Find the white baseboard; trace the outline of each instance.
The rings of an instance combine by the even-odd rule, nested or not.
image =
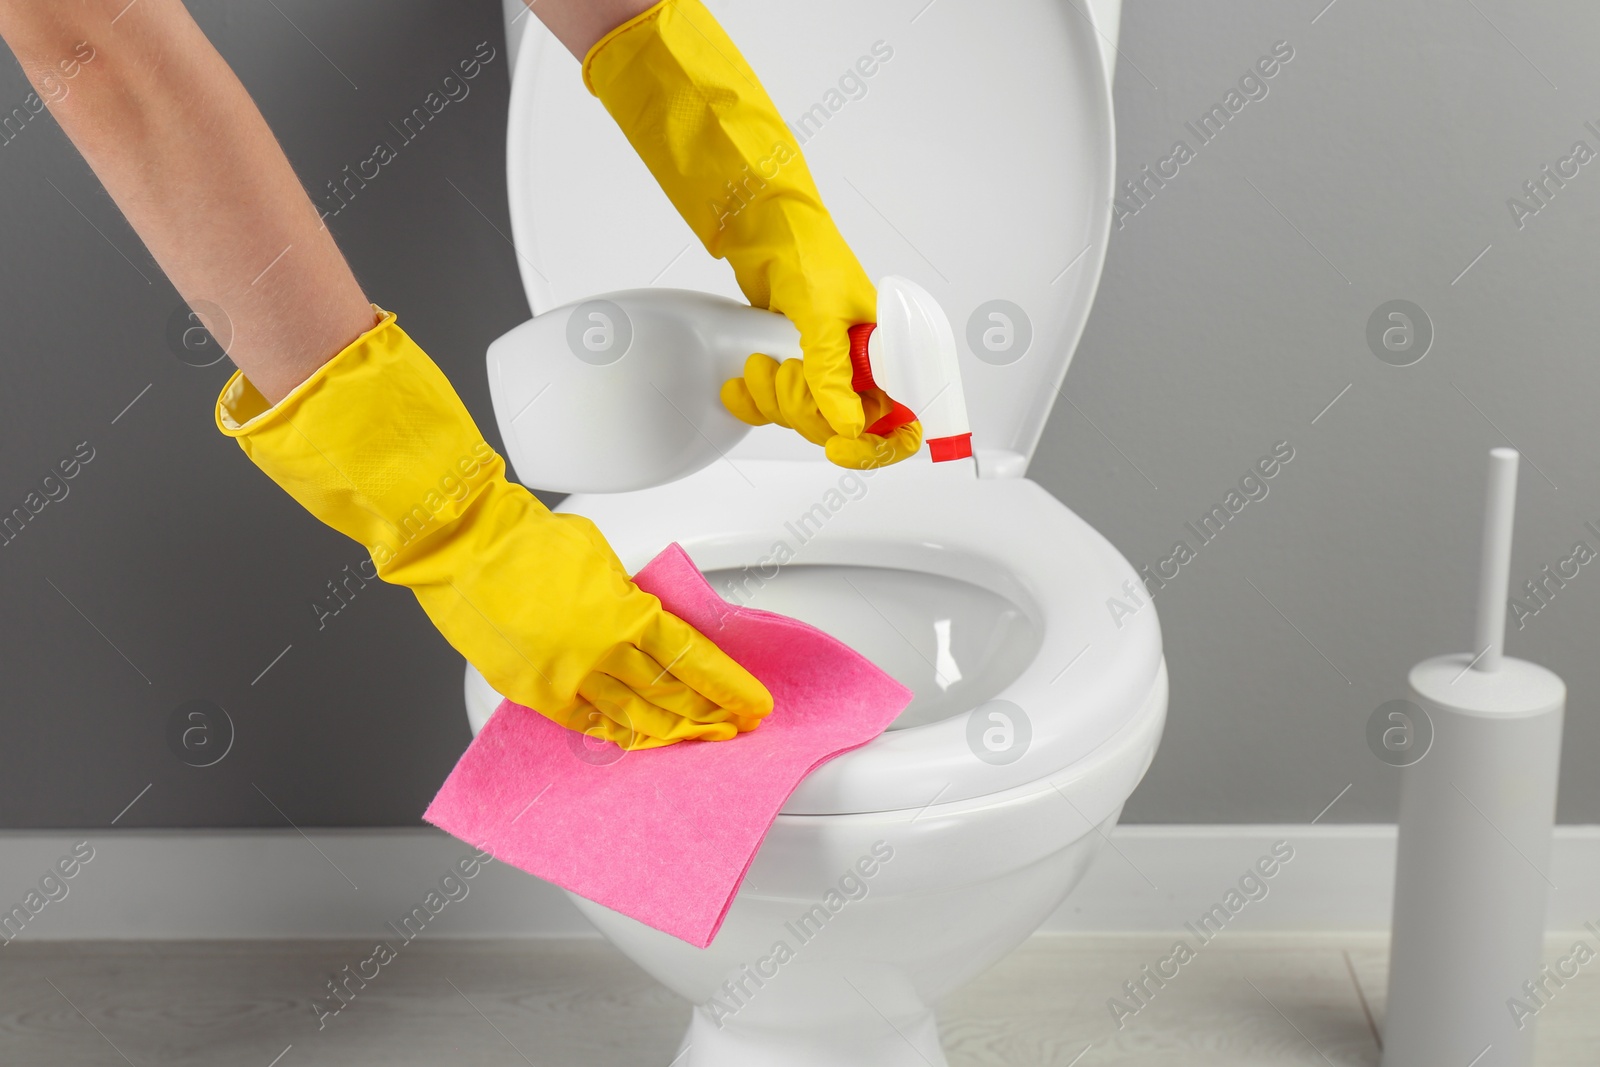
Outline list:
[[[144,939],[369,938],[422,902],[470,848],[435,830],[226,831],[0,832],[0,916],[23,901],[75,842],[88,841],[95,856],[64,883],[68,894],[38,910],[15,940]],[[1266,883],[1266,895],[1241,910],[1231,929],[1254,931],[1384,932],[1389,923],[1396,829],[1391,826],[1142,826],[1118,827],[1084,882],[1040,928],[1044,933],[1176,932],[1218,903],[1277,841],[1287,842],[1295,854]],[[467,895],[445,906],[427,928],[434,937],[482,938],[595,936],[562,891],[513,869],[492,862],[466,884]],[[1600,919],[1600,827],[1558,827],[1551,872],[1550,930],[1563,932]]]
[[[1390,922],[1395,861],[1395,825],[1299,825],[1135,825],[1118,827],[1082,884],[1040,929],[1046,932],[1175,932],[1217,904],[1276,842],[1286,842],[1295,854],[1266,884],[1266,895],[1241,910],[1235,929],[1263,932],[1387,932]],[[1600,826],[1564,826],[1556,828],[1549,878],[1558,888],[1550,892],[1547,929],[1565,932],[1600,919]],[[1507,862],[1524,862],[1508,850]]]

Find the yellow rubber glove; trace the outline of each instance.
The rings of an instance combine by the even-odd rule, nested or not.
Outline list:
[[[707,251],[731,264],[740,288],[752,305],[785,314],[799,330],[803,357],[780,366],[768,356],[753,357],[744,378],[730,380],[721,391],[722,402],[737,417],[756,426],[775,421],[824,446],[830,461],[853,468],[882,466],[914,454],[920,444],[921,426],[876,424],[892,402],[868,393],[869,411],[852,385],[849,328],[876,318],[876,291],[828,213],[794,137],[737,48],[699,0],[664,0],[605,35],[589,52],[582,67],[585,85],[600,99]]]
[[[759,352],[747,358],[743,377],[725,381],[720,394],[725,407],[743,422],[757,426],[772,423],[794,429],[812,443],[824,446],[829,461],[853,469],[870,469],[898,462],[916,453],[921,445],[921,425],[906,408],[894,403],[883,390],[872,385],[859,394],[867,430],[855,438],[837,434],[823,416],[803,374],[807,360],[789,359],[781,363]]]
[[[374,307],[380,321],[274,406],[239,372],[231,377],[217,401],[217,423],[263,471],[321,521],[366,546],[381,579],[410,588],[441,633],[499,692],[561,724],[637,750],[689,739],[724,740],[756,727],[773,703],[765,687],[694,628],[662,608],[658,599],[637,587],[592,522],[580,516],[552,513],[524,488],[506,480],[504,460],[487,444],[443,373],[396,323],[394,315]]]

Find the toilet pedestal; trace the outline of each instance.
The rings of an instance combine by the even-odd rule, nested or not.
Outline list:
[[[719,1026],[701,1005],[694,1008],[691,1023],[669,1067],[947,1067],[947,1061],[940,1045],[935,1012],[924,1006],[915,1011],[881,1012],[846,984],[842,992],[859,1007],[853,1016],[838,1014],[824,1025],[786,1026],[765,1020],[755,1024],[727,1018]]]
[[[934,1008],[1025,941],[1055,911],[1086,874],[1154,753],[1165,721],[1167,687],[1163,668],[1142,714],[1092,754],[1052,778],[981,798],[902,810],[822,816],[779,814],[711,945],[702,949],[572,893],[567,896],[596,929],[640,968],[694,1007],[675,1057],[659,1056],[662,1067],[945,1067]],[[855,891],[830,901],[826,891],[874,845],[893,842],[893,851]]]
[[[663,1067],[946,1067],[934,1006],[1020,945],[1061,903],[1092,865],[1121,806],[1096,825],[1079,827],[1079,836],[1040,860],[1004,874],[938,890],[904,895],[873,893],[848,905],[774,970],[761,962],[778,939],[796,943],[784,920],[804,910],[803,901],[738,897],[717,940],[703,951],[580,898],[572,899],[601,932],[650,974],[696,1006],[673,1059],[662,1058]],[[1023,817],[1039,824],[1051,819],[1056,806],[1047,804]]]

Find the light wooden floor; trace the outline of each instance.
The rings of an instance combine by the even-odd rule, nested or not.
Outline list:
[[[8,1067],[219,1067],[521,1065],[551,1067],[667,1067],[687,1019],[687,1006],[600,940],[498,942],[441,941],[410,944],[351,1005],[319,1031],[310,1003],[329,974],[368,956],[370,945],[340,942],[14,943],[0,949],[0,1063]],[[992,1065],[1188,1067],[1376,1065],[1385,980],[1384,940],[1358,937],[1270,937],[1241,934],[1207,948],[1119,1032],[1105,1004],[1123,982],[1166,953],[1171,937],[1037,937],[944,1005],[942,1034],[953,1067]],[[1600,979],[1585,971],[1540,1015],[1542,1067],[1592,1067],[1600,1062]],[[1573,938],[1554,938],[1550,948],[1564,950]]]

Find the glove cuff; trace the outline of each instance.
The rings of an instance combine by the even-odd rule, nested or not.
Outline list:
[[[592,95],[599,96],[592,79],[592,67],[597,57],[614,40],[639,26],[659,19],[668,5],[675,0],[660,0],[656,4],[615,27],[603,36],[589,50],[582,61],[582,78],[585,86]]]
[[[484,439],[445,375],[398,325],[394,315],[374,306],[379,321],[273,406],[237,371],[223,387],[215,409],[220,432],[234,438],[257,466],[318,519],[366,546],[382,576],[401,555],[413,556],[420,545],[461,516],[489,484],[504,481],[504,461]]]

